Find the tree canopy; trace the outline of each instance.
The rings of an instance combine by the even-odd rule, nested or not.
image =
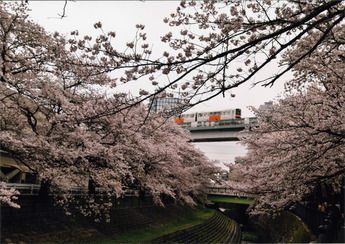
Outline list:
[[[161,41],[167,44],[166,49],[163,53],[152,53],[152,46],[147,39],[150,33],[145,33],[145,25],[137,24],[137,35],[134,41],[128,41],[126,50],[118,50],[112,41],[116,38],[115,32],[107,32],[102,23],[96,23],[95,28],[100,30],[101,34],[95,39],[90,36],[78,37],[78,32],[74,32],[75,39],[71,40],[71,50],[76,52],[80,49],[86,51],[88,58],[93,58],[95,53],[102,57],[94,65],[107,71],[119,74],[117,82],[124,83],[140,80],[150,81],[152,88],[142,87],[140,101],[153,97],[172,96],[179,94],[182,98],[186,109],[220,95],[224,95],[244,83],[261,84],[265,86],[273,85],[276,81],[315,51],[343,23],[344,15],[344,3],[340,1],[319,1],[315,2],[305,1],[238,1],[229,0],[225,1],[182,1],[176,11],[164,19],[169,29],[168,33],[161,37]],[[300,51],[295,53],[296,57],[293,62],[281,61],[281,57],[292,50],[298,50],[303,47]],[[303,41],[308,36],[313,36],[308,43]],[[260,75],[265,76],[262,80],[256,79]]]
[[[1,3],[0,46],[1,59],[0,88],[1,124],[0,147],[20,164],[24,164],[37,174],[41,181],[49,184],[51,192],[58,196],[60,202],[66,205],[75,198],[70,193],[71,187],[76,186],[102,187],[106,189],[106,195],[109,199],[97,205],[91,192],[84,195],[89,205],[81,211],[85,214],[90,214],[90,206],[94,214],[111,205],[110,198],[114,196],[119,197],[128,189],[137,190],[152,197],[157,204],[163,204],[162,198],[169,197],[180,203],[192,205],[205,200],[207,187],[211,180],[219,170],[198,150],[188,143],[190,135],[171,122],[166,123],[166,118],[161,113],[153,114],[148,112],[148,106],[140,103],[131,106],[127,94],[115,93],[111,96],[105,95],[101,87],[111,85],[114,81],[99,65],[99,58],[94,59],[81,49],[77,54],[69,50],[68,41],[58,33],[47,33],[41,26],[29,21],[25,5]],[[2,200],[11,204],[11,197],[15,192],[1,189]],[[115,110],[118,113],[107,113]]]
[[[137,24],[137,37],[128,42],[126,50],[119,50],[114,42],[116,35],[115,31],[109,31],[99,22],[93,26],[100,31],[99,37],[86,36],[80,37],[78,31],[74,31],[69,39],[57,33],[47,33],[41,26],[29,21],[26,4],[0,3],[1,111],[1,148],[39,173],[42,178],[50,179],[52,187],[64,192],[71,183],[82,184],[87,177],[97,184],[110,187],[115,195],[120,195],[125,187],[137,186],[148,191],[158,204],[163,194],[187,203],[192,203],[202,195],[204,187],[217,170],[206,160],[204,156],[189,145],[183,131],[171,124],[162,125],[165,119],[161,114],[152,115],[142,103],[160,97],[173,96],[178,92],[182,99],[181,111],[217,96],[222,95],[247,82],[271,86],[289,71],[294,72],[294,78],[287,87],[295,93],[271,108],[271,112],[256,111],[261,124],[245,142],[249,145],[250,151],[242,166],[235,170],[236,174],[248,177],[242,187],[262,194],[256,209],[259,213],[266,208],[268,199],[273,203],[273,208],[283,207],[307,194],[315,180],[333,180],[339,176],[338,166],[344,166],[343,153],[333,154],[336,150],[343,151],[344,129],[341,124],[343,116],[344,44],[344,1],[268,1],[228,1],[182,1],[176,11],[164,20],[171,30],[160,39],[168,45],[163,53],[152,53],[152,44],[148,43],[144,25]],[[141,87],[139,96],[131,97],[127,94],[115,93],[111,96],[104,94],[100,88],[116,88],[118,84],[147,80],[152,88]],[[259,180],[260,174],[264,174],[271,182]],[[272,64],[276,64],[275,73],[267,72]],[[258,74],[265,74],[264,80],[254,80]],[[282,184],[288,182],[294,187],[283,189]],[[274,188],[269,188],[277,179],[281,182]],[[304,177],[300,187],[296,185],[300,176]],[[274,198],[274,194],[283,196],[279,201]]]
[[[344,25],[337,28],[331,37],[326,38],[323,42],[314,52],[293,68],[295,78],[289,82],[288,87],[291,93],[277,103],[264,109],[255,110],[259,123],[259,127],[252,129],[250,136],[242,141],[248,148],[248,154],[244,157],[238,159],[240,163],[232,167],[233,177],[230,185],[241,190],[257,194],[258,198],[252,210],[253,213],[265,213],[289,207],[311,195],[320,184],[327,184],[336,192],[340,193],[344,187],[345,167],[345,91],[344,87],[345,73],[344,53],[345,49],[345,30]],[[303,47],[300,43],[300,49],[293,50],[283,58],[288,62],[295,62],[297,52],[303,52]],[[302,43],[312,42],[315,36],[311,35],[300,41]]]

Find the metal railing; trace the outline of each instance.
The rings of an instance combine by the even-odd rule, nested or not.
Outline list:
[[[26,194],[33,195],[38,194],[39,191],[41,186],[40,184],[34,184],[16,183],[6,183],[6,184],[5,188],[8,189],[14,188],[20,192],[20,194]]]
[[[217,127],[233,127],[235,128],[240,127],[253,126],[257,126],[258,122],[256,117],[250,117],[246,118],[233,119],[221,120],[207,121],[187,122],[178,124],[183,128],[186,129],[194,128],[198,128]]]
[[[36,195],[39,193],[41,186],[40,184],[36,184],[14,183],[7,183],[5,188],[9,189],[13,188],[17,190],[23,195]],[[254,198],[256,196],[255,195],[242,192],[234,190],[229,188],[224,187],[220,187],[214,186],[216,187],[209,187],[208,192],[208,194],[223,195],[229,196],[244,197]],[[78,194],[87,193],[88,191],[88,187],[72,186],[68,189],[71,194]],[[126,189],[124,193],[125,196],[138,196],[139,192],[138,190],[128,189]],[[111,189],[110,188],[102,187],[96,187],[95,189],[96,193],[105,193],[110,191]]]
[[[41,186],[40,184],[35,184],[15,183],[6,183],[6,187],[4,188],[9,189],[13,188],[17,190],[18,190],[21,195],[36,195],[39,193]],[[82,187],[78,186],[72,186],[67,190],[72,194],[80,194],[87,193],[89,190],[87,186]],[[138,194],[138,190],[126,189],[124,193],[125,196],[137,196]],[[111,190],[110,188],[102,187],[96,187],[95,189],[96,193],[105,193]]]
[[[254,194],[250,194],[234,190],[229,188],[221,187],[209,187],[208,195],[209,194],[221,195],[228,196],[245,197],[250,198],[254,198],[255,196]]]

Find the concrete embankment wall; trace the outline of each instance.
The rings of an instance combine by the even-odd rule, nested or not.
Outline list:
[[[252,243],[309,243],[316,240],[316,237],[304,223],[300,218],[288,211],[282,211],[274,215],[258,216],[249,216],[247,212],[249,205],[229,203],[217,203],[217,205],[225,209],[225,215],[234,220],[242,226],[242,241]]]
[[[282,211],[276,215],[272,216],[261,217],[260,222],[259,220],[262,230],[266,232],[270,238],[271,242],[278,243],[310,243],[316,240],[316,238],[300,218],[293,214],[287,211]]]

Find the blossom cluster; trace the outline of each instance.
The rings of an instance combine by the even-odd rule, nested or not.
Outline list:
[[[0,15],[2,22],[0,33],[1,39],[0,52],[4,54],[0,58],[2,66],[0,77],[0,97],[1,119],[0,147],[8,153],[11,157],[27,166],[33,173],[37,174],[42,185],[46,186],[47,193],[55,197],[57,203],[66,207],[66,213],[72,214],[71,208],[78,200],[81,207],[77,210],[98,220],[102,217],[109,221],[108,211],[114,198],[122,197],[126,190],[131,189],[151,196],[155,203],[163,205],[162,198],[169,197],[177,202],[192,205],[206,200],[206,191],[211,178],[219,171],[205,156],[188,142],[191,137],[161,114],[151,114],[147,106],[138,99],[122,93],[115,93],[111,96],[106,95],[101,91],[116,84],[116,78],[109,77],[109,72],[121,65],[136,63],[137,53],[129,54],[119,53],[109,44],[109,40],[115,36],[114,32],[99,37],[91,44],[92,37],[85,36],[83,40],[77,40],[78,32],[73,33],[75,38],[67,39],[57,33],[49,34],[41,27],[28,20],[25,5],[5,3],[0,3]],[[127,70],[125,80],[135,79],[137,73],[151,73],[149,65],[142,68],[133,66]],[[0,200],[17,208],[13,200],[18,192],[2,188]],[[74,196],[75,189],[85,189],[87,186],[87,192],[80,191],[78,197]],[[94,28],[101,29],[102,25],[98,22]],[[139,33],[145,26],[137,25]],[[145,40],[145,34],[139,35],[141,39]],[[142,96],[148,94],[142,89]],[[143,50],[149,48],[143,44]],[[133,45],[128,45],[130,51]]]
[[[257,194],[257,200],[251,211],[256,214],[266,213],[283,209],[292,206],[297,202],[302,201],[309,195],[314,194],[316,188],[322,185],[328,185],[336,194],[341,194],[344,186],[343,182],[345,163],[345,91],[344,87],[345,63],[342,56],[344,52],[344,28],[336,28],[336,33],[331,38],[327,38],[321,46],[311,55],[294,67],[294,78],[287,85],[286,97],[280,100],[275,104],[268,107],[264,110],[253,109],[259,121],[259,127],[251,129],[249,137],[243,139],[243,143],[248,147],[248,154],[244,157],[238,159],[238,164],[231,166],[233,174],[229,185],[239,190]],[[316,41],[315,35],[320,35],[320,33],[314,33],[304,38],[304,42],[298,43],[299,49],[293,49],[284,57],[283,61],[291,63],[300,58],[303,48],[307,49],[306,42],[313,46]]]

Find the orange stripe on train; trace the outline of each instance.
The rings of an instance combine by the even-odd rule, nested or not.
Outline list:
[[[184,118],[175,118],[174,121],[176,123],[184,123]]]
[[[221,115],[211,115],[213,116],[209,116],[209,119],[210,121],[219,120],[221,119]]]

